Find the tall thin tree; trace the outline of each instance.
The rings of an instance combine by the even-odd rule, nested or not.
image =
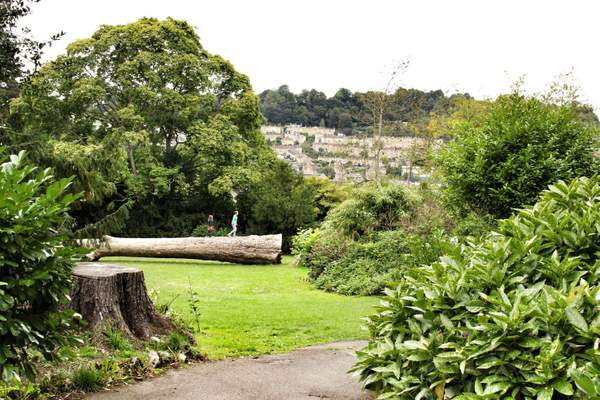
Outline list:
[[[409,60],[403,60],[396,64],[390,73],[383,88],[379,90],[375,90],[367,92],[364,97],[364,103],[369,112],[370,121],[373,131],[373,139],[372,148],[374,151],[374,180],[380,185],[380,172],[381,156],[383,149],[383,143],[381,139],[384,128],[384,120],[385,114],[388,110],[392,99],[392,95],[396,90],[398,86],[397,78],[406,71],[409,65]]]

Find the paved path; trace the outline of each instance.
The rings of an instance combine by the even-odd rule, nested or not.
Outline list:
[[[346,373],[355,362],[354,351],[363,347],[367,343],[360,341],[351,341],[309,347],[285,354],[271,355],[258,358],[245,358],[204,363],[179,370],[171,370],[164,375],[138,384],[119,387],[111,392],[90,395],[86,399],[101,400],[131,400],[135,399],[154,400],[313,400],[321,399],[358,400],[370,399],[369,395],[362,391],[355,377]]]

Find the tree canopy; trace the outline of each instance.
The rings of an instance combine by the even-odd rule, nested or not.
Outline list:
[[[31,156],[40,164],[53,166],[61,177],[75,175],[74,190],[84,192],[84,201],[81,205],[88,217],[92,208],[111,210],[131,199],[147,202],[172,199],[187,201],[199,198],[228,198],[231,192],[242,190],[257,178],[257,174],[273,157],[259,130],[262,120],[258,99],[253,93],[248,77],[236,71],[228,61],[205,50],[193,28],[185,22],[169,18],[161,21],[149,17],[130,24],[114,26],[102,25],[91,37],[70,43],[66,53],[45,65],[27,81],[19,98],[13,101],[12,110],[19,135],[15,140],[29,149]]]

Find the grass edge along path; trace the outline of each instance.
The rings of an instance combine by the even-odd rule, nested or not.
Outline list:
[[[281,265],[263,265],[251,266],[198,260],[121,257],[106,257],[101,261],[140,268],[144,271],[148,292],[157,291],[159,303],[171,303],[171,309],[189,321],[193,320],[189,304],[190,288],[198,294],[198,303],[200,310],[200,331],[196,333],[198,349],[212,359],[280,353],[315,344],[329,343],[343,340],[366,339],[369,334],[361,328],[361,318],[372,313],[372,308],[380,300],[375,297],[351,297],[328,293],[316,289],[306,280],[307,270],[294,266],[292,257],[284,257]]]

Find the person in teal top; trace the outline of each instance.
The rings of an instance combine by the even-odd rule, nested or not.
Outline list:
[[[231,221],[232,230],[228,233],[228,237],[235,237],[237,233],[238,212],[238,211],[237,210],[235,211]]]

